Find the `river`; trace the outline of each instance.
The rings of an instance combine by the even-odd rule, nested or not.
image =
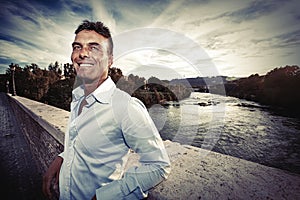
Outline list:
[[[269,166],[287,170],[291,172],[300,174],[300,119],[277,114],[267,107],[254,102],[243,100],[237,98],[211,94],[193,92],[190,97],[181,101],[177,104],[172,102],[165,106],[157,105],[150,107],[149,112],[157,127],[163,139],[199,147],[232,156]]]

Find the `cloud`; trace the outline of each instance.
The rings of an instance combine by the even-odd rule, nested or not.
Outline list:
[[[260,39],[253,39],[252,42],[257,45],[260,45],[261,48],[267,49],[282,48],[286,48],[299,47],[300,45],[300,29],[295,31],[283,33],[284,34],[276,35],[271,37]]]
[[[113,35],[116,31],[116,22],[112,14],[107,11],[107,8],[103,2],[95,0],[90,0],[90,5],[92,9],[93,17],[93,21],[95,20],[99,21],[98,20],[105,22],[103,23],[110,28],[110,30],[112,33]]]
[[[0,34],[1,42],[0,49],[4,63],[4,64],[11,63],[8,61],[18,61],[18,63],[37,63],[40,67],[45,68],[52,62],[58,61],[61,62],[70,62],[69,58],[71,47],[71,41],[74,36],[73,31],[75,26],[67,20],[75,20],[72,16],[72,9],[68,7],[64,11],[59,18],[60,10],[55,11],[56,15],[42,5],[34,2],[23,2],[21,5],[17,2],[8,2],[4,8],[2,14],[1,22],[6,28],[2,29]],[[59,23],[55,20],[58,18],[60,19]],[[68,19],[64,17],[68,15]],[[3,63],[1,68],[4,68]]]
[[[300,20],[299,13],[300,5],[297,0],[290,0],[286,1],[272,0],[265,1],[259,0],[254,1],[250,0],[241,1],[229,0],[225,1],[213,0],[190,0],[172,1],[168,0],[158,1],[154,0],[144,1],[135,0],[121,1],[113,0],[109,1],[91,0],[87,1],[75,0],[64,0],[42,1],[35,0],[17,1],[6,1],[1,4],[0,22],[3,27],[0,31],[0,73],[4,71],[12,61],[22,65],[36,63],[41,67],[46,67],[52,62],[57,61],[61,63],[70,62],[71,46],[74,36],[74,31],[84,19],[95,20],[102,20],[111,30],[114,37],[137,28],[155,27],[172,31],[192,40],[207,53],[221,73],[225,75],[242,74],[264,70],[262,65],[273,66],[290,62],[294,64],[300,64],[299,58],[295,55],[299,50],[299,41],[300,37],[298,25]],[[150,59],[154,59],[152,67],[167,63],[184,74],[188,73],[183,63],[178,62],[169,55],[161,51],[156,51]],[[183,44],[181,40],[173,41],[173,49],[179,49],[186,54],[193,56],[196,52],[193,47]],[[135,54],[127,64],[131,66],[146,66],[139,62],[150,58],[147,54]],[[200,58],[196,58],[198,65],[202,66],[205,61]],[[163,40],[160,35],[152,35],[154,39]],[[127,39],[127,44],[131,45],[131,40]],[[139,36],[138,40],[145,39]]]
[[[123,72],[124,75],[132,74],[147,78],[147,79],[153,76],[157,77],[161,79],[168,79],[168,80],[176,78],[192,77],[200,75],[198,71],[194,69],[192,65],[181,58],[175,55],[166,52],[162,54],[161,52],[159,53],[155,50],[143,50],[145,51],[133,52],[117,60],[114,64],[114,66],[120,68]],[[142,59],[136,59],[140,57]]]
[[[226,13],[222,15],[232,18],[233,21],[239,23],[240,23],[243,21],[253,20],[263,16],[269,14],[273,12],[285,3],[289,2],[287,1],[280,1],[276,0],[270,1],[260,0],[256,0],[251,2],[244,8],[230,13]]]

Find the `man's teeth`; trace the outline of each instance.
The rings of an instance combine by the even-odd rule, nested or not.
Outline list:
[[[83,63],[78,65],[81,67],[89,67],[93,65],[91,64]]]

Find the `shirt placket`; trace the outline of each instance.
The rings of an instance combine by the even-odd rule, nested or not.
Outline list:
[[[75,155],[74,148],[74,143],[76,139],[77,135],[77,130],[75,125],[75,121],[74,119],[71,123],[71,125],[69,131],[69,135],[68,150],[68,154],[65,156],[67,156],[65,159],[66,162],[65,167],[66,171],[64,179],[65,179],[65,190],[66,194],[68,197],[68,199],[71,199],[71,186],[72,188],[71,181],[71,169],[74,158],[74,153]]]

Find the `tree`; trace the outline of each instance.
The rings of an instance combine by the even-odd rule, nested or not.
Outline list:
[[[110,69],[109,67],[109,75],[112,79],[114,82],[115,83],[117,83],[123,75],[121,69],[115,67],[111,67]]]
[[[75,78],[76,74],[76,72],[73,66],[73,64],[67,63],[65,64],[64,65],[64,77],[67,78]]]

